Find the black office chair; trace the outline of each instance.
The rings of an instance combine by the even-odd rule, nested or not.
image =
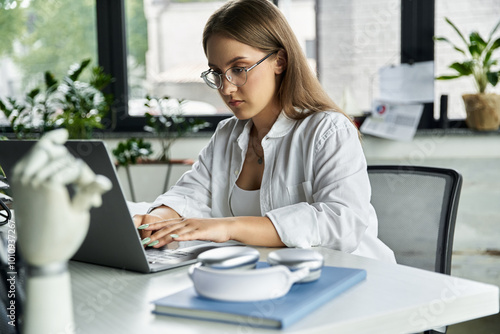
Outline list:
[[[450,275],[454,232],[457,211],[462,183],[462,176],[453,169],[418,166],[388,165],[369,165],[368,170],[372,191],[371,202],[376,211],[379,223],[379,238],[393,250],[398,263],[418,268]],[[441,333],[446,332],[446,327],[437,331],[428,331],[424,333]]]

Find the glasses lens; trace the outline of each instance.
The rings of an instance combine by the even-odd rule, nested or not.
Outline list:
[[[226,73],[226,77],[230,83],[231,82],[234,85],[239,87],[244,85],[246,83],[247,77],[247,72],[244,67],[234,67],[229,69],[228,69]]]
[[[220,75],[216,73],[211,71],[210,72],[206,71],[208,72],[204,72],[202,76],[207,85],[212,88],[217,89],[219,88],[220,84]]]

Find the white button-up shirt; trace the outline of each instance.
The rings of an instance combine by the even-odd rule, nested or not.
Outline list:
[[[336,112],[319,112],[301,120],[291,120],[282,113],[262,141],[265,163],[260,192],[260,212],[272,221],[283,243],[289,247],[301,247],[322,246],[368,257],[394,262],[394,253],[377,238],[378,224],[374,208],[370,204],[371,191],[365,160],[357,130],[345,116]],[[198,160],[169,191],[158,197],[153,206],[167,205],[184,217],[232,217],[230,198],[243,165],[248,146],[252,121],[233,117],[220,122],[209,143],[201,152]]]

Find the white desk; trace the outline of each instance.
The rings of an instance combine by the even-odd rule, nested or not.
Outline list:
[[[213,322],[155,315],[151,313],[152,307],[151,301],[192,285],[187,275],[187,266],[155,274],[142,274],[76,262],[70,262],[76,325],[79,333],[203,333],[307,333],[411,333],[494,314],[499,311],[499,287],[402,266],[387,264],[361,257],[322,248],[317,248],[324,256],[327,265],[367,269],[367,279],[323,306],[285,330],[271,330]],[[264,261],[271,249],[259,248]],[[268,307],[272,311],[272,301]]]

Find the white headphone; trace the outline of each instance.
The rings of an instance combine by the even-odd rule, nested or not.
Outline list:
[[[320,277],[323,264],[323,256],[317,252],[311,250],[290,248],[281,249],[270,253],[267,259],[270,266],[255,269],[260,256],[259,252],[253,248],[244,246],[219,247],[202,253],[198,257],[199,262],[191,266],[189,270],[189,275],[197,292],[201,296],[208,298],[227,301],[255,301],[278,298],[286,294],[294,283],[312,282]]]

